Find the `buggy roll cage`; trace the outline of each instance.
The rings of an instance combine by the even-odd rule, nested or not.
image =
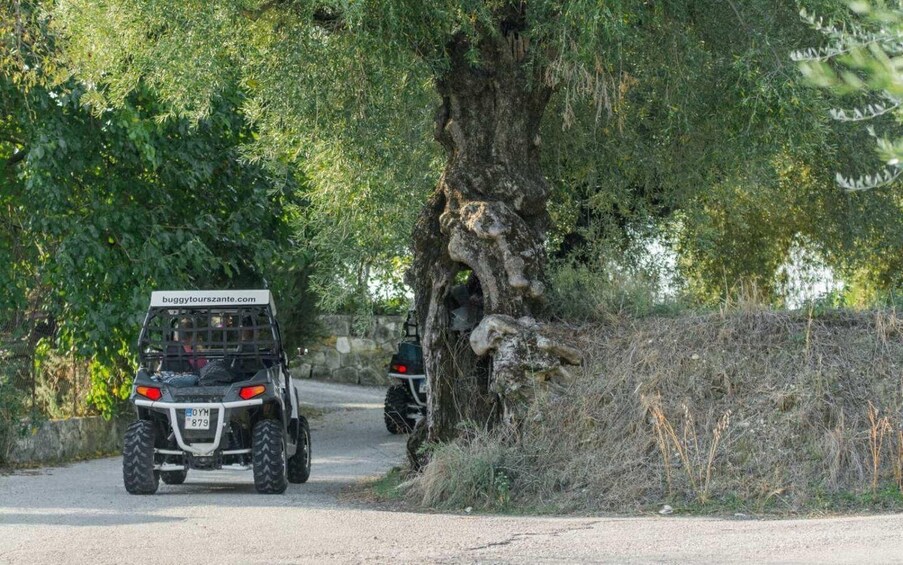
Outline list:
[[[271,294],[268,290],[245,290],[241,291],[160,291],[154,292],[138,338],[138,354],[140,367],[147,369],[162,367],[168,360],[193,361],[203,358],[208,361],[220,359],[254,359],[266,366],[287,364]]]

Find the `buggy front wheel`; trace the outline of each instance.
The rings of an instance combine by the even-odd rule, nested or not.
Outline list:
[[[275,420],[261,420],[255,424],[252,434],[252,462],[254,479],[256,490],[262,494],[281,494],[287,489],[287,466],[285,444],[285,435],[281,423]]]
[[[123,446],[123,473],[124,485],[128,493],[142,495],[155,493],[158,489],[160,473],[154,469],[156,429],[153,422],[146,420],[138,420],[130,425],[125,432]]]
[[[396,384],[389,387],[386,394],[384,405],[384,420],[387,430],[393,434],[400,434],[411,433],[417,421],[409,416],[414,399],[407,385],[403,384]]]

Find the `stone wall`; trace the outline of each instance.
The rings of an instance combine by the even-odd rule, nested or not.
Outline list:
[[[295,378],[309,378],[346,383],[372,385],[388,385],[387,370],[392,354],[402,336],[404,318],[400,316],[375,316],[369,323],[362,335],[353,335],[354,320],[352,316],[340,315],[324,315],[319,317],[322,335],[316,342],[308,346],[308,354],[295,359],[292,364],[292,372]]]
[[[16,439],[11,446],[7,459],[12,464],[59,463],[76,459],[82,459],[121,451],[124,432],[131,420],[127,418],[110,420],[106,420],[100,417],[87,417],[45,422],[25,437]]]

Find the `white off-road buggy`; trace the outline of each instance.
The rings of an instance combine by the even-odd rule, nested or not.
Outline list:
[[[232,291],[153,291],[138,343],[140,364],[130,398],[136,409],[137,419],[126,431],[123,452],[123,477],[126,490],[133,494],[151,494],[157,491],[160,478],[167,484],[183,484],[188,472],[222,469],[252,470],[256,489],[261,493],[283,493],[289,483],[304,483],[310,475],[311,449],[309,425],[299,411],[298,397],[289,374],[272,296],[269,290],[240,290]]]

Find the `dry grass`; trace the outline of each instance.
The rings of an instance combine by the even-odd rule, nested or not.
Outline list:
[[[669,495],[674,495],[672,472],[672,451],[679,459],[697,500],[703,504],[708,502],[713,467],[720,442],[730,423],[730,410],[724,413],[710,435],[707,448],[704,441],[702,449],[696,425],[692,414],[687,406],[683,405],[683,416],[682,433],[678,434],[665,413],[659,396],[650,401],[643,399],[651,416],[660,453],[664,462],[666,479]]]
[[[510,508],[557,511],[638,511],[662,504],[727,506],[756,511],[806,511],[831,507],[839,497],[866,495],[892,487],[903,491],[903,319],[893,311],[863,313],[833,312],[816,316],[751,308],[708,315],[636,320],[564,328],[579,340],[588,361],[581,376],[562,394],[538,394],[528,423],[519,432],[470,430],[453,443],[436,447],[426,471],[406,485],[409,499],[431,507],[500,509]],[[895,504],[903,508],[903,496]]]

